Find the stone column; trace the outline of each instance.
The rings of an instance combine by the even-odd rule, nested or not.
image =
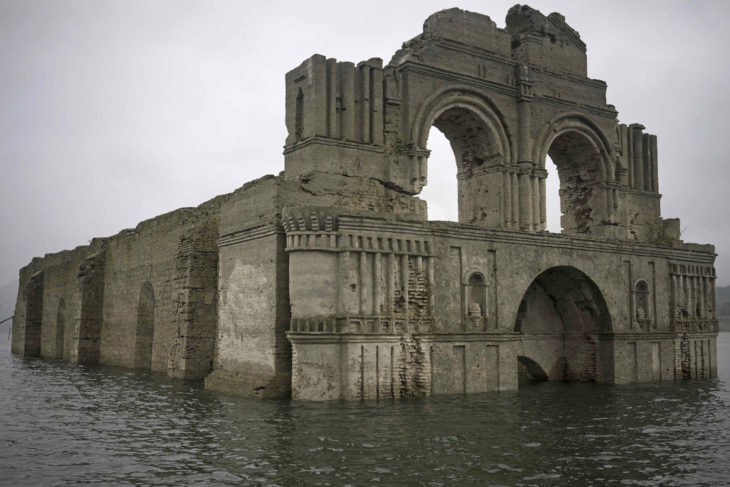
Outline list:
[[[519,198],[518,179],[518,175],[513,172],[510,175],[511,184],[512,210],[512,229],[519,229],[519,214]]]
[[[520,210],[519,217],[519,229],[525,231],[531,230],[532,224],[532,192],[530,182],[530,173],[532,169],[532,163],[529,161],[520,161],[519,164],[520,169],[519,176],[519,204]]]
[[[520,92],[518,99],[518,145],[519,185],[519,204],[520,208],[519,219],[519,229],[525,231],[533,230],[533,194],[531,182],[531,176],[533,163],[530,152],[531,113],[532,91],[532,84],[529,80],[529,69],[526,65],[518,66],[517,86]]]
[[[512,191],[511,174],[505,170],[503,180],[504,192],[503,196],[504,204],[504,222],[505,228],[512,228]]]
[[[539,195],[540,217],[540,224],[541,230],[546,230],[546,179],[544,175],[539,178]]]
[[[374,254],[373,275],[373,312],[378,315],[381,313],[382,299],[381,279],[382,277],[382,254],[378,252]]]
[[[673,320],[677,317],[677,311],[679,307],[679,298],[678,279],[677,275],[673,274],[671,276],[671,290],[672,294],[671,315],[670,319]]]
[[[541,230],[540,219],[540,198],[538,178],[536,175],[531,176],[532,198],[533,227],[533,231],[537,231]]]

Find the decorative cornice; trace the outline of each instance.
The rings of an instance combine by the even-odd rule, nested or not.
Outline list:
[[[259,226],[250,227],[239,231],[224,235],[219,237],[217,241],[219,247],[223,247],[249,241],[263,238],[274,235],[282,235],[284,234],[283,230],[271,225],[257,225]]]
[[[286,155],[303,148],[313,145],[335,146],[334,147],[351,149],[368,151],[378,153],[383,153],[385,149],[383,145],[368,144],[356,142],[344,139],[324,137],[324,136],[317,135],[295,142],[294,144],[286,145],[282,154]]]

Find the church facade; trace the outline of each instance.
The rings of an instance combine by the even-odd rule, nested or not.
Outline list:
[[[714,377],[716,373],[715,247],[680,241],[678,220],[661,218],[656,137],[639,124],[620,124],[615,107],[606,103],[606,83],[587,77],[585,44],[559,13],[544,14],[519,4],[508,11],[505,30],[487,16],[452,8],[429,16],[420,35],[403,44],[386,66],[376,57],[356,64],[314,55],[286,75],[286,115],[285,172],[250,182],[232,193],[146,221],[113,237],[96,239],[87,246],[38,258],[22,269],[13,329],[14,354],[150,369],[175,377],[205,380],[206,387],[245,394],[311,400],[359,400],[509,390],[537,380],[620,383]],[[459,222],[428,221],[425,202],[417,196],[428,181],[428,134],[433,126],[442,131],[452,146],[457,167]],[[546,232],[546,156],[554,160],[560,181],[561,234]]]

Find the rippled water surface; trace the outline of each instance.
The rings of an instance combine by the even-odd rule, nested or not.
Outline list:
[[[170,380],[146,373],[107,367],[87,367],[12,356],[4,335],[0,340],[0,485],[355,485],[730,485],[730,333],[724,332],[718,340],[719,380],[619,386],[564,384],[543,384],[515,392],[374,403],[300,403],[241,399],[204,391],[200,384]]]

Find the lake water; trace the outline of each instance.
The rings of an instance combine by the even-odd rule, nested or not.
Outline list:
[[[23,359],[10,354],[6,328],[0,339],[0,485],[281,485],[426,485],[730,485],[730,333],[722,332],[718,342],[719,379],[619,386],[592,384],[542,384],[513,392],[372,403],[304,403],[247,399],[206,392],[199,383],[177,381],[143,372],[100,366],[88,367],[35,359]]]

